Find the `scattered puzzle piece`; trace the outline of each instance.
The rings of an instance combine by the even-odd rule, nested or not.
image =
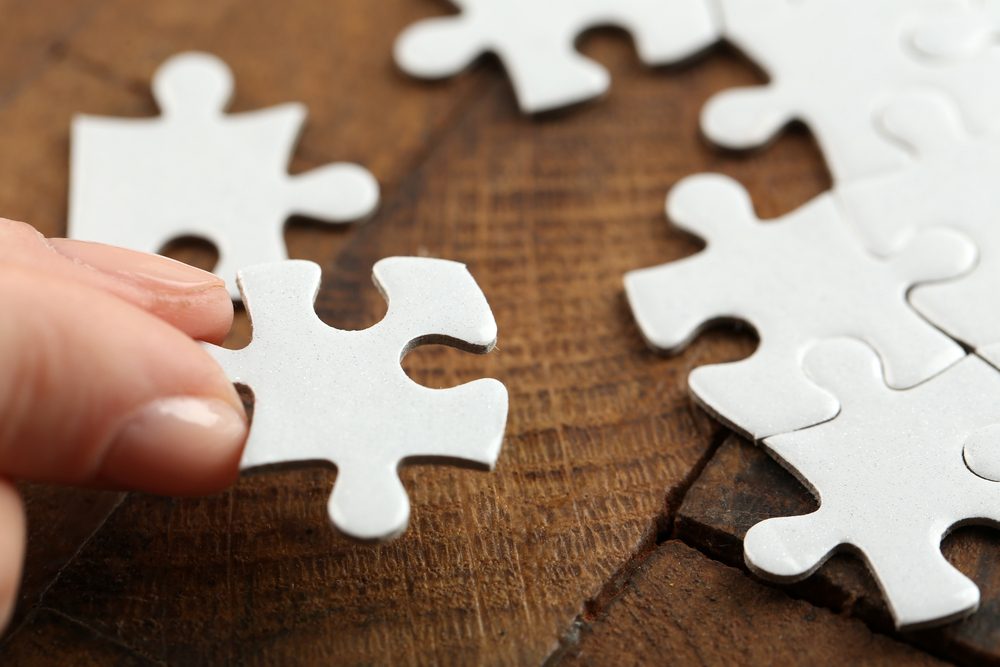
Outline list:
[[[696,255],[656,267],[631,272],[624,277],[628,300],[641,331],[652,347],[672,353],[681,350],[704,328],[720,320],[740,320],[755,326],[761,341],[753,356],[737,362],[701,367],[691,373],[688,384],[697,400],[724,422],[755,439],[790,431],[832,418],[838,410],[835,399],[808,381],[801,371],[801,360],[807,349],[817,340],[838,336],[854,336],[872,344],[885,361],[887,382],[896,388],[910,387],[942,371],[964,355],[962,348],[919,317],[906,302],[906,290],[915,283],[958,275],[975,263],[975,248],[958,234],[944,230],[927,231],[895,258],[885,262],[868,254],[842,219],[831,195],[823,195],[778,220],[762,223],[756,218],[747,192],[729,177],[709,174],[691,177],[680,182],[669,195],[667,213],[675,225],[708,240],[706,249]]]
[[[288,104],[252,112],[229,115],[224,113],[233,89],[232,74],[224,62],[208,54],[186,53],[169,58],[157,71],[152,88],[163,115],[148,120],[77,116],[73,121],[69,235],[73,238],[98,241],[155,253],[170,241],[183,236],[203,237],[216,245],[220,257],[215,273],[226,280],[235,299],[239,296],[234,283],[237,268],[287,258],[282,231],[287,217],[297,213],[336,224],[364,218],[374,211],[379,197],[378,184],[368,171],[354,164],[335,163],[292,177],[285,170],[307,112],[302,104]]]
[[[1000,126],[987,135],[970,136],[964,128],[958,112],[942,97],[930,94],[913,94],[898,98],[882,113],[881,122],[884,131],[895,140],[908,146],[918,157],[903,169],[879,176],[850,183],[837,189],[837,195],[868,246],[878,254],[890,253],[903,246],[916,230],[945,225],[957,229],[970,238],[978,250],[978,265],[966,276],[953,281],[919,287],[911,292],[910,301],[925,317],[952,336],[977,349],[1000,342],[1000,308],[983,306],[995,303],[997,287],[1000,283],[1000,166]]]
[[[944,623],[975,611],[979,601],[979,589],[941,556],[940,541],[955,525],[973,523],[996,525],[1000,520],[1000,485],[973,475],[962,460],[965,443],[990,442],[1000,436],[1000,373],[972,354],[927,382],[902,392],[885,387],[878,359],[872,350],[856,340],[842,339],[820,344],[806,356],[805,370],[818,385],[832,392],[840,401],[841,413],[833,420],[800,431],[768,438],[763,445],[812,490],[821,504],[817,511],[807,515],[769,519],[753,526],[745,537],[745,558],[749,567],[763,576],[782,581],[795,581],[810,575],[838,548],[851,548],[860,553],[878,581],[898,627],[903,630]]]
[[[522,111],[526,113],[542,112],[592,99],[606,92],[610,83],[609,75],[601,65],[579,54],[573,46],[577,37],[589,28],[607,25],[619,26],[633,34],[641,58],[648,66],[674,63],[691,56],[716,41],[718,34],[707,0],[543,0],[451,0],[463,12],[459,15],[425,20],[410,27],[400,35],[395,47],[395,60],[404,71],[420,78],[439,79],[457,74],[485,52],[493,52],[500,58],[511,79]]]
[[[241,462],[241,469],[290,463],[331,462],[339,471],[328,509],[332,522],[341,532],[361,540],[390,539],[406,529],[410,502],[396,472],[399,465],[419,458],[492,467],[501,447],[508,407],[507,391],[497,379],[482,379],[449,389],[430,389],[414,383],[399,364],[406,351],[423,344],[439,343],[482,354],[493,349],[498,328],[483,294],[463,264],[437,259],[396,257],[380,260],[374,267],[374,280],[390,304],[384,320],[363,331],[346,331],[329,327],[320,320],[312,307],[320,285],[320,266],[300,259],[241,269],[238,280],[253,327],[253,341],[244,349],[209,348],[234,382],[248,386],[254,392],[255,406],[250,435]]]
[[[840,0],[721,0],[724,36],[756,62],[771,78],[767,85],[724,91],[711,99],[702,112],[702,127],[707,136],[722,147],[741,149],[763,146],[792,120],[801,120],[814,132],[837,182],[894,169],[906,163],[906,154],[878,133],[873,115],[893,95],[909,91],[935,89],[957,101],[969,126],[981,130],[1000,114],[1000,87],[986,84],[1000,77],[1000,53],[984,53],[979,57],[941,64],[921,58],[913,44],[918,27],[962,18],[969,7],[959,0],[869,0],[847,4]]]

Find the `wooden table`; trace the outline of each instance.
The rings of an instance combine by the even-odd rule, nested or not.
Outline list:
[[[298,99],[312,114],[291,168],[295,172],[341,159],[369,166],[384,187],[382,209],[367,225],[337,230],[293,219],[287,234],[291,256],[318,261],[325,271],[317,312],[332,325],[360,328],[377,321],[386,308],[369,281],[372,263],[384,256],[422,254],[465,261],[487,294],[500,326],[500,348],[486,358],[428,347],[404,362],[414,380],[442,387],[484,376],[499,377],[511,391],[511,411],[504,451],[494,474],[423,465],[402,472],[414,507],[409,532],[389,545],[356,545],[332,533],[324,511],[335,472],[306,470],[250,477],[213,498],[179,499],[26,486],[31,534],[21,606],[0,650],[3,664],[551,664],[911,663],[1000,661],[1000,543],[988,531],[960,530],[947,539],[944,553],[983,588],[980,613],[945,629],[901,636],[893,632],[873,581],[858,561],[837,557],[808,581],[793,587],[771,587],[750,576],[742,567],[741,536],[752,523],[775,514],[806,511],[815,504],[802,487],[757,449],[725,432],[691,403],[685,388],[686,374],[699,364],[743,357],[755,347],[753,332],[711,331],[675,359],[647,351],[624,303],[622,273],[692,254],[700,244],[666,225],[663,195],[681,176],[704,171],[722,171],[747,184],[763,217],[783,214],[830,186],[828,175],[809,133],[793,128],[759,155],[730,155],[711,150],[698,136],[698,110],[714,90],[761,80],[749,63],[721,47],[685,67],[651,71],[640,66],[627,36],[596,30],[580,47],[613,70],[613,94],[599,103],[538,119],[522,118],[498,64],[487,61],[466,75],[435,85],[409,80],[394,69],[390,51],[395,34],[412,21],[444,10],[433,0],[175,0],[155,4],[115,0],[0,0],[0,212],[57,236],[65,231],[70,119],[74,113],[136,117],[156,114],[148,83],[156,66],[173,53],[192,48],[212,51],[230,63],[236,74],[235,112]],[[212,254],[183,243],[174,255],[209,264]],[[244,344],[250,333],[241,314],[230,343]]]

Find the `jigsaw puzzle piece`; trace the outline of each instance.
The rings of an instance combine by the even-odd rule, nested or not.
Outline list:
[[[390,304],[384,320],[364,331],[343,331],[325,325],[313,309],[321,278],[320,267],[309,261],[289,261],[241,269],[238,279],[253,327],[253,339],[248,347],[238,350],[207,347],[235,382],[253,390],[255,406],[250,434],[241,461],[241,469],[322,462],[335,465],[339,475],[328,506],[332,523],[343,533],[362,540],[389,539],[405,530],[410,506],[396,469],[407,462],[444,462],[492,468],[502,442],[508,407],[506,388],[497,380],[483,379],[447,389],[431,389],[415,384],[399,365],[406,352],[420,344],[440,343],[483,354],[495,346],[497,325],[479,287],[462,264],[436,259],[395,257],[376,263],[374,281]]]
[[[963,349],[919,317],[906,302],[906,291],[915,283],[952,277],[966,270],[975,262],[975,248],[958,234],[945,230],[928,230],[890,260],[880,260],[864,252],[830,195],[820,197],[775,222],[759,222],[745,188],[727,177],[709,174],[690,177],[677,184],[668,197],[667,215],[675,225],[707,240],[707,247],[698,254],[664,265],[631,272],[625,276],[626,295],[643,335],[653,348],[672,353],[679,351],[703,329],[722,320],[744,321],[755,328],[762,342],[749,359],[696,369],[688,380],[696,399],[729,425],[755,439],[800,428],[834,417],[837,405],[828,395],[805,381],[798,364],[813,342],[835,336],[854,336],[870,342],[885,359],[886,379],[892,387],[908,387],[928,379],[964,356]]]
[[[1000,227],[994,217],[1000,208],[1000,136],[996,129],[984,136],[969,133],[957,109],[943,95],[913,94],[897,97],[882,113],[879,119],[885,135],[908,148],[917,158],[899,171],[839,186],[837,195],[867,246],[879,254],[892,252],[920,230],[945,224],[969,237],[978,249],[978,263],[969,274],[947,282],[917,287],[910,293],[910,303],[932,323],[976,350],[1000,341],[1000,311],[979,305],[993,301],[1000,278]]]
[[[1000,111],[1000,93],[984,87],[981,82],[994,79],[1000,71],[1000,58],[988,54],[961,62],[931,63],[911,46],[917,25],[936,24],[964,15],[968,5],[958,0],[874,0],[847,6],[839,0],[772,0],[762,3],[739,0],[722,0],[724,36],[769,74],[768,84],[724,91],[712,97],[703,110],[701,122],[706,137],[721,146],[739,150],[767,145],[792,119],[802,121],[813,131],[837,183],[893,170],[907,164],[906,154],[876,130],[874,113],[890,96],[914,90],[938,90],[958,101],[970,124],[978,129],[990,123]],[[850,35],[851,48],[844,50],[844,35]]]
[[[158,252],[169,242],[186,235],[207,239],[217,247],[220,259],[214,273],[226,280],[235,299],[239,296],[234,282],[237,268],[286,259],[283,226],[290,215],[303,214],[324,222],[339,223],[364,219],[377,207],[379,187],[371,173],[356,165],[337,163],[292,176],[285,171],[307,114],[304,105],[293,103],[240,114],[224,113],[234,90],[232,73],[222,60],[205,53],[185,53],[169,58],[154,74],[153,92],[162,113],[158,118],[118,119],[81,116],[74,117],[69,232],[72,238],[100,241],[147,252]]]
[[[416,77],[436,79],[452,76],[465,69],[484,52],[493,52],[498,56],[509,74],[522,112],[537,113],[578,103],[601,95],[609,89],[610,77],[604,67],[575,51],[575,42],[579,34],[593,27],[609,25],[623,28],[633,35],[641,58],[648,66],[677,62],[703,49],[717,39],[717,29],[705,0],[679,0],[665,4],[654,0],[549,0],[543,3],[527,0],[453,0],[464,11],[459,15],[425,20],[410,26],[398,38],[394,51],[396,61],[403,70]]]
[[[769,519],[752,527],[745,539],[745,559],[756,573],[780,581],[794,581],[810,575],[836,550],[852,549],[865,559],[885,595],[898,627],[908,629],[942,623],[975,611],[980,596],[975,585],[946,561],[940,551],[941,540],[954,525],[969,523],[995,525],[1000,514],[1000,485],[974,476],[965,465],[962,451],[969,439],[995,437],[1000,423],[1000,374],[974,356],[968,356],[939,375],[912,389],[897,391],[885,386],[878,356],[871,348],[854,339],[835,339],[818,344],[806,355],[804,367],[810,379],[839,399],[842,411],[835,419],[810,428],[765,439],[763,443],[769,453],[802,480],[822,504],[810,515]]]

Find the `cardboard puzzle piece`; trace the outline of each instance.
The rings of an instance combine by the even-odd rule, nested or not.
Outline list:
[[[891,96],[914,90],[936,90],[956,101],[970,127],[981,130],[1000,115],[1000,87],[983,84],[1000,77],[1000,52],[983,51],[978,57],[941,63],[920,56],[913,44],[919,26],[961,18],[970,10],[963,0],[868,0],[850,3],[836,0],[721,0],[724,37],[756,62],[770,76],[769,84],[723,91],[710,99],[702,114],[702,128],[709,139],[726,148],[745,149],[766,145],[789,121],[802,120],[814,133],[837,183],[897,168],[906,163],[906,153],[878,134],[874,114]]]
[[[801,479],[820,501],[820,508],[811,514],[765,520],[751,528],[744,541],[746,564],[759,575],[780,581],[796,581],[810,575],[836,550],[849,549],[861,555],[878,581],[899,629],[911,629],[945,623],[975,611],[979,601],[978,587],[943,558],[939,543],[958,524],[980,523],[996,526],[1000,520],[1000,484],[972,474],[963,459],[963,450],[1000,446],[1000,373],[973,354],[912,390],[898,391],[885,387],[877,354],[857,340],[842,339],[821,343],[807,355],[804,368],[813,381],[839,398],[841,412],[835,419],[804,430],[768,438],[763,443],[770,454]]]
[[[983,50],[1000,42],[1000,0],[972,0],[970,9],[946,20],[929,22],[917,29],[914,35],[914,45],[919,52],[930,57],[948,59],[975,56],[981,54]]]
[[[523,113],[536,113],[570,105],[600,96],[610,87],[610,77],[604,67],[575,51],[575,41],[580,34],[590,28],[601,26],[619,26],[633,35],[642,61],[651,66],[675,63],[693,55],[718,40],[718,31],[707,0],[543,0],[451,0],[463,12],[458,15],[425,20],[412,25],[400,35],[395,46],[395,60],[403,70],[416,77],[438,79],[456,75],[487,51],[499,56],[512,82]]]
[[[306,107],[296,103],[232,115],[224,113],[233,90],[232,72],[219,58],[203,53],[182,53],[167,60],[154,75],[153,90],[163,115],[154,118],[132,119],[78,116],[73,120],[69,237],[97,241],[155,253],[171,240],[187,236],[201,237],[216,245],[220,258],[215,273],[227,281],[234,298],[239,298],[234,279],[238,268],[287,258],[283,232],[286,219],[295,213],[334,224],[363,219],[374,211],[379,199],[378,183],[368,171],[354,164],[336,163],[292,176],[285,171],[306,116]]]
[[[864,241],[875,253],[884,254],[898,250],[918,230],[945,225],[967,235],[978,249],[978,264],[968,275],[954,281],[918,287],[910,293],[910,303],[932,323],[976,350],[1000,342],[1000,309],[983,306],[995,303],[997,287],[1000,283],[1000,177],[1000,124],[987,134],[973,137],[963,126],[961,116],[946,98],[931,94],[911,94],[895,99],[881,115],[881,126],[886,135],[910,149],[917,157],[899,171],[849,183],[837,189],[837,196]]]
[[[208,347],[235,383],[249,386],[256,400],[252,425],[240,469],[291,463],[329,462],[338,468],[337,480],[328,506],[331,523],[346,535],[365,540],[388,540],[406,529],[410,505],[396,470],[402,464],[416,459],[492,468],[500,451],[509,403],[504,385],[493,379],[481,379],[449,389],[430,389],[414,383],[399,365],[407,351],[421,344],[440,343],[477,353],[487,353],[495,346],[497,327],[485,297],[463,264],[439,259],[394,257],[377,262],[373,278],[390,305],[384,319],[366,330],[348,331],[328,327],[315,313],[314,303],[320,284],[320,267],[312,262],[294,260],[241,269],[238,280],[253,328],[252,342],[241,350]]]
[[[800,368],[804,353],[813,343],[827,337],[852,336],[869,342],[884,359],[888,384],[897,388],[911,387],[942,371],[965,355],[961,347],[925,321],[909,307],[905,292],[916,283],[953,277],[973,266],[976,249],[963,237],[949,230],[927,230],[893,259],[881,260],[867,253],[840,214],[833,198],[826,193],[776,221],[758,221],[745,188],[726,176],[705,174],[683,179],[668,195],[667,212],[673,224],[706,240],[708,247],[695,255],[660,266],[629,272],[625,278],[626,295],[641,331],[652,347],[670,353],[680,351],[703,329],[723,319],[749,323],[759,333],[759,347],[749,359],[697,368],[688,379],[695,398],[721,421],[755,439],[808,426],[832,418],[838,410],[835,399],[808,381]]]

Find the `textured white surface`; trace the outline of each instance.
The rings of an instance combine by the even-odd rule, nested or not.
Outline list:
[[[235,299],[238,295],[234,279],[238,268],[287,258],[283,234],[286,218],[295,213],[323,221],[340,223],[365,218],[377,207],[379,186],[370,173],[355,164],[336,163],[291,177],[285,170],[307,113],[301,104],[288,104],[252,112],[228,115],[224,112],[233,91],[232,73],[222,61],[208,54],[186,53],[169,58],[157,71],[152,88],[163,115],[155,118],[129,119],[77,116],[73,121],[69,233],[72,238],[103,242],[148,252],[159,252],[166,243],[181,236],[205,237],[217,247],[220,258],[215,273],[226,280]]]
[[[968,236],[978,249],[978,264],[969,275],[953,281],[916,288],[909,297],[914,307],[938,327],[977,350],[1000,342],[1000,309],[997,305],[997,289],[1000,284],[1000,123],[989,134],[973,136],[967,132],[956,109],[943,97],[930,94],[915,94],[897,98],[881,116],[881,127],[888,136],[911,149],[917,157],[904,168],[884,175],[850,183],[837,189],[838,198],[866,244],[876,253],[892,253],[905,244],[919,230],[946,224]]]
[[[969,3],[957,0],[721,0],[723,35],[756,62],[771,78],[767,85],[723,91],[710,99],[702,114],[702,128],[708,137],[721,146],[742,149],[766,145],[787,122],[799,119],[808,125],[816,137],[838,183],[905,165],[907,154],[877,132],[875,114],[894,95],[913,90],[937,90],[958,102],[970,127],[981,130],[1000,115],[1000,86],[988,84],[1000,78],[1000,50],[983,50],[974,57],[943,62],[921,57],[913,43],[918,33],[930,31],[933,26],[969,17]]]
[[[839,336],[853,336],[870,343],[884,359],[888,384],[900,388],[912,386],[938,373],[964,355],[962,348],[925,321],[907,305],[906,290],[915,283],[958,275],[973,265],[976,251],[964,237],[946,230],[926,231],[892,260],[881,260],[866,253],[829,194],[821,196],[780,219],[763,223],[756,218],[747,191],[726,176],[707,174],[686,178],[668,196],[667,214],[675,225],[707,240],[707,247],[696,255],[656,267],[629,272],[625,279],[626,294],[641,331],[652,347],[673,353],[687,345],[701,330],[723,318],[748,322],[759,333],[760,345],[751,357],[736,362],[701,367],[692,372],[688,383],[697,400],[727,424],[756,439],[808,426],[834,417],[838,407],[834,398],[808,381],[800,368],[804,353],[817,340]]]
[[[432,79],[444,78],[459,73],[485,52],[493,52],[500,58],[512,81],[522,111],[526,113],[540,112],[573,104],[599,96],[608,90],[610,82],[608,73],[601,65],[575,51],[575,39],[588,28],[608,25],[620,27],[632,33],[642,61],[649,65],[670,64],[691,56],[716,41],[718,32],[707,0],[490,0],[451,0],[463,12],[458,15],[425,20],[412,25],[400,35],[395,46],[395,60],[402,69],[413,76]]]
[[[979,600],[978,588],[947,561],[940,552],[940,540],[957,523],[997,524],[1000,519],[1000,484],[977,477],[965,466],[963,451],[966,441],[996,443],[1000,418],[1000,373],[972,354],[924,384],[902,392],[885,387],[878,359],[871,349],[855,340],[843,339],[819,344],[806,357],[806,371],[817,384],[835,395],[843,408],[836,419],[805,430],[765,439],[764,444],[770,453],[813,489],[821,508],[808,515],[768,519],[751,528],[744,541],[746,562],[757,574],[789,582],[808,576],[838,548],[851,547],[865,559],[885,595],[897,626],[906,629],[947,622],[976,610]]]
[[[308,261],[289,261],[250,267],[239,272],[239,283],[253,326],[252,343],[239,351],[209,347],[235,383],[248,385],[255,397],[253,423],[241,463],[242,469],[294,462],[330,462],[337,466],[337,481],[328,505],[331,521],[341,532],[361,540],[390,539],[406,529],[410,506],[396,469],[409,459],[440,458],[448,462],[492,468],[501,448],[508,407],[507,391],[497,379],[482,379],[452,388],[432,390],[412,382],[399,364],[406,351],[419,344],[442,343],[480,354],[494,347],[498,328],[483,294],[463,264],[437,259],[396,257],[380,260],[374,267],[374,279],[390,305],[384,320],[364,331],[345,331],[329,327],[316,316],[313,304],[320,285],[320,266]]]

